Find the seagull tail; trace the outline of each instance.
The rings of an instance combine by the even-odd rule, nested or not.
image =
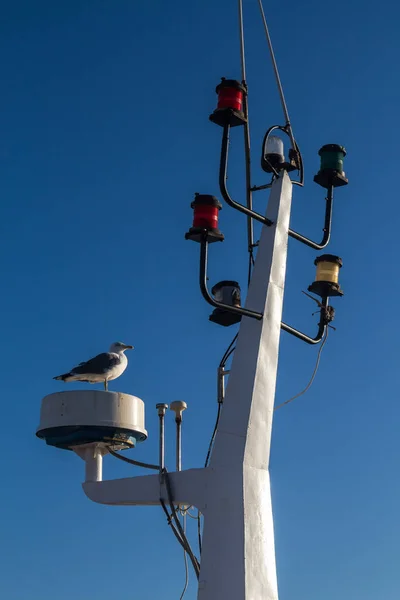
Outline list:
[[[66,373],[61,375],[60,375],[53,378],[55,380],[60,380],[66,382],[73,380],[73,377],[71,373]]]

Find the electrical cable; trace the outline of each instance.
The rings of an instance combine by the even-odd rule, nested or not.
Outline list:
[[[218,403],[218,406],[217,415],[212,435],[209,444],[204,467],[207,468],[211,454],[218,426],[221,413],[221,411],[222,403]]]
[[[185,549],[184,550],[184,555],[185,575],[185,582],[183,590],[180,597],[180,600],[183,600],[185,594],[187,590],[189,581],[189,573],[188,566],[187,553]],[[186,512],[183,516],[183,529],[186,535]]]
[[[172,515],[169,513],[165,503],[163,499],[161,497],[160,499],[160,503],[163,509],[165,514],[166,514],[168,525],[170,525],[173,532],[177,540],[182,547],[184,550],[185,548],[185,544],[175,527],[175,526],[172,520]]]
[[[198,560],[195,556],[188,541],[185,533],[181,524],[175,507],[173,501],[172,491],[168,471],[164,467],[163,474],[169,503],[172,517],[174,519],[176,528],[183,543],[187,553],[191,561],[196,574],[197,580],[199,577],[200,569],[200,565]],[[162,500],[162,505],[165,513],[166,506],[164,502]],[[168,523],[171,523],[170,518]]]
[[[250,284],[252,274],[252,270],[255,264],[254,253],[254,251],[252,247],[250,252],[249,250],[249,257],[248,276],[248,286],[249,288]]]
[[[171,511],[171,515],[169,514],[166,506],[164,500],[160,497],[160,503],[167,517],[167,520],[176,538],[183,548],[185,553],[185,558],[187,553],[191,559],[197,578],[199,577],[200,564],[194,555],[187,539],[185,531],[181,524],[174,505],[173,503],[172,492],[167,470],[163,469],[163,475],[166,483],[167,493]],[[120,460],[132,465],[159,471],[159,466],[154,465],[130,459],[120,455],[108,447],[109,453]],[[175,525],[171,519],[171,516],[175,520]],[[186,586],[181,599],[186,591],[187,585]]]
[[[181,545],[185,552],[191,556],[191,561],[197,577],[198,579],[199,566],[199,562],[193,554],[185,534],[185,539],[182,539],[174,524],[172,520],[173,515],[169,513],[164,500],[160,497],[160,503],[167,518],[167,523],[171,528],[179,544]],[[194,562],[192,559],[193,556]]]
[[[218,407],[217,414],[213,431],[210,440],[205,461],[204,467],[207,468],[209,463],[218,427],[221,414],[222,406],[222,402],[218,402]],[[234,345],[238,337],[238,332],[234,337],[229,345],[226,350],[219,364],[219,369],[224,368],[227,361],[234,351],[235,347]],[[201,555],[202,548],[201,525],[201,513],[202,512],[198,511],[197,517],[190,516],[194,518],[197,518],[198,524],[197,530],[199,551]]]
[[[237,333],[229,345],[222,358],[219,365],[220,368],[223,368],[225,365],[227,358],[230,354],[230,352],[237,339],[238,335],[238,333]]]
[[[327,326],[324,338],[321,343],[317,356],[316,364],[312,375],[310,380],[305,388],[300,392],[294,396],[289,399],[275,407],[274,406],[274,411],[275,411],[290,403],[299,397],[307,392],[311,386],[314,380],[317,373],[320,362],[321,354],[328,337],[328,328]]]
[[[122,461],[126,462],[132,465],[144,468],[155,470],[159,471],[159,465],[155,465],[138,461],[131,459],[128,458],[118,454],[118,453],[109,448],[108,447],[108,452],[113,456],[117,458]]]

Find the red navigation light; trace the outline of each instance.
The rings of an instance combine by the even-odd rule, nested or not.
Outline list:
[[[194,210],[193,224],[189,231],[185,234],[185,238],[200,242],[203,238],[206,233],[209,244],[216,241],[223,241],[224,237],[218,228],[218,214],[222,207],[221,203],[215,197],[210,195],[196,194],[195,199],[191,204],[191,206]]]
[[[217,86],[216,91],[218,95],[218,101],[217,108],[210,116],[211,121],[223,127],[228,124],[232,127],[244,124],[247,120],[243,111],[243,100],[246,93],[246,89],[242,84],[235,80],[222,78],[221,83]]]

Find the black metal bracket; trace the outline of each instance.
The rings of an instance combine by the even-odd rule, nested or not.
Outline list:
[[[326,200],[325,218],[324,220],[323,237],[321,243],[317,243],[294,231],[290,229],[288,231],[288,235],[293,238],[316,250],[321,250],[325,248],[328,244],[330,240],[332,220],[333,192],[333,185],[328,190]]]
[[[219,185],[222,196],[227,204],[250,217],[268,226],[273,225],[272,221],[264,216],[237,202],[232,199],[227,189],[227,176],[228,154],[230,125],[226,124],[223,129],[223,133],[221,147],[220,165],[219,174]]]
[[[296,142],[293,140],[295,147],[290,150],[289,157],[292,159],[291,163],[286,163],[287,170],[293,170],[298,167],[299,173],[299,181],[291,180],[293,185],[297,185],[303,188],[304,182],[304,167],[301,153]],[[272,125],[267,131],[264,137],[262,145],[262,150],[263,156],[269,137],[274,130],[279,130],[286,134],[291,140],[290,131],[290,126]],[[267,184],[263,186],[258,186],[253,190],[256,191],[270,187],[271,184]],[[279,177],[279,173],[270,165],[271,168],[275,177]],[[297,165],[295,167],[291,165]]]
[[[329,298],[327,297],[322,299],[322,301],[320,304],[320,319],[318,327],[318,332],[316,337],[312,338],[305,334],[290,326],[283,322],[281,324],[281,329],[287,332],[301,340],[309,344],[313,345],[317,344],[321,342],[325,334],[327,328],[334,317],[334,309],[328,305]]]
[[[201,293],[206,301],[211,305],[217,308],[220,308],[229,312],[261,320],[263,318],[263,314],[255,311],[248,310],[244,308],[232,306],[215,300],[210,293],[207,286],[207,274],[208,252],[207,230],[205,230],[203,237],[200,243],[201,244],[200,257],[200,268],[199,281]]]

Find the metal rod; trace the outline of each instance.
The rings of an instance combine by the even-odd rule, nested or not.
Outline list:
[[[241,70],[242,68],[242,83],[246,89],[243,101],[243,110],[246,120],[244,124],[244,139],[245,161],[246,193],[246,204],[248,209],[252,210],[251,170],[250,132],[249,125],[248,97],[247,93],[246,72],[245,52],[244,33],[243,8],[243,0],[238,0],[239,16],[240,38]],[[251,217],[247,214],[247,237],[248,251],[251,255],[253,251],[253,222]]]
[[[250,137],[248,106],[248,102],[247,93],[244,96],[244,110],[246,118],[246,121],[244,125],[244,138],[245,160],[246,191],[246,204],[248,209],[252,212],[252,197],[251,174],[251,160]],[[254,238],[253,227],[253,221],[251,216],[247,214],[247,232],[248,250],[251,254],[253,251]]]
[[[165,417],[165,413],[169,405],[162,403],[160,403],[156,405],[159,417],[159,466],[160,478],[163,479],[163,472],[165,468],[165,425],[164,421]]]
[[[221,308],[227,311],[260,320],[263,318],[263,314],[240,307],[229,305],[216,301],[211,295],[207,287],[207,273],[208,251],[208,243],[206,233],[201,242],[199,283],[201,292],[205,300],[214,307]]]
[[[224,400],[225,394],[225,374],[224,367],[218,367],[217,374],[217,400],[219,404],[222,404]]]
[[[182,422],[182,418],[177,418],[175,419],[176,425],[176,470],[180,472],[182,467],[181,438]]]
[[[176,434],[176,470],[179,471],[181,470],[181,465],[182,461],[181,454],[181,439],[182,419],[182,415],[183,411],[187,409],[187,404],[182,401],[175,401],[170,404],[170,409],[175,412]]]
[[[311,338],[311,337],[305,334],[290,326],[283,322],[281,324],[281,329],[287,332],[301,340],[309,344],[314,345],[320,343],[322,340],[328,325],[325,317],[328,304],[329,298],[323,298],[320,313],[320,321],[318,327],[318,332],[315,338]]]
[[[328,190],[326,200],[326,204],[323,233],[323,237],[321,243],[317,243],[294,231],[290,229],[288,232],[289,236],[295,239],[316,250],[320,250],[325,248],[328,244],[330,240],[332,220],[333,200],[333,187],[331,186]]]
[[[288,111],[280,78],[277,64],[272,44],[272,42],[263,7],[262,0],[258,0],[260,10],[263,22],[268,45],[273,66],[273,68],[280,97],[283,111],[286,122],[288,129],[288,133],[291,140],[294,151],[296,148],[296,143],[293,134]]]
[[[272,221],[264,216],[238,203],[231,198],[227,189],[226,183],[227,179],[227,167],[228,157],[229,137],[230,125],[228,124],[223,127],[223,132],[221,148],[220,166],[219,173],[219,184],[221,193],[227,204],[254,219],[268,226],[272,225]]]
[[[243,0],[238,0],[239,18],[240,42],[241,66],[242,77],[242,81],[245,82],[246,80],[246,69],[245,54],[244,35],[243,12]]]
[[[253,186],[251,189],[252,192],[254,192],[270,188],[272,187],[272,183],[267,183],[269,184],[264,184],[260,186]]]

